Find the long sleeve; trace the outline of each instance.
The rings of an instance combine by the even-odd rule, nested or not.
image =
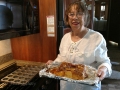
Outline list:
[[[69,40],[66,40],[69,38],[67,33],[66,35],[64,35],[62,39],[60,44],[59,51],[60,52],[57,57],[54,61],[55,62],[62,62],[66,60],[67,60],[66,57],[67,49],[66,51],[67,47],[67,46],[69,42],[67,44],[65,43]]]
[[[97,62],[99,66],[97,67],[100,68],[102,66],[106,66],[108,70],[108,76],[110,76],[112,71],[111,66],[110,60],[107,54],[107,50],[108,51],[106,47],[106,42],[103,37],[102,40],[98,47],[97,48],[95,52],[95,59]]]

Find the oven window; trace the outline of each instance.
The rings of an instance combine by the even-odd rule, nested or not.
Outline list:
[[[0,40],[11,38],[22,36],[28,35],[30,34],[39,33],[40,29],[39,31],[39,20],[36,20],[36,18],[39,18],[39,11],[38,0],[4,0],[2,1],[0,0]]]

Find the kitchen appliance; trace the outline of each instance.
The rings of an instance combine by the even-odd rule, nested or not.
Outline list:
[[[58,81],[54,79],[43,77],[39,77],[39,73],[38,75],[40,69],[43,68],[43,65],[31,65],[17,66],[17,64],[15,63],[11,63],[13,64],[9,64],[9,66],[4,67],[6,68],[0,69],[0,80],[1,78],[0,85],[0,90],[59,90],[57,86],[57,83]]]
[[[38,33],[39,33],[39,11],[38,0],[0,0],[0,40],[11,38],[22,36]]]

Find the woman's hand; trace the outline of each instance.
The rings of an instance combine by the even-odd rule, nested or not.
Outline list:
[[[97,75],[101,81],[102,80],[105,78],[105,77],[107,73],[107,67],[103,66],[98,69]]]
[[[48,60],[46,64],[47,65],[51,64],[53,61],[54,60]]]

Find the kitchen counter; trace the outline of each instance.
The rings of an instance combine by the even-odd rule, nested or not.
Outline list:
[[[17,65],[17,66],[30,65],[38,65],[36,66],[41,65],[43,65],[41,66],[45,65],[45,63],[39,62],[28,61],[22,60],[18,60],[12,59],[14,60],[11,60],[7,62],[0,65],[0,70],[6,69],[5,68],[10,66],[11,65],[16,63]]]
[[[29,65],[45,65],[45,63],[39,62],[30,61],[20,60],[14,60],[17,64],[18,66]]]

